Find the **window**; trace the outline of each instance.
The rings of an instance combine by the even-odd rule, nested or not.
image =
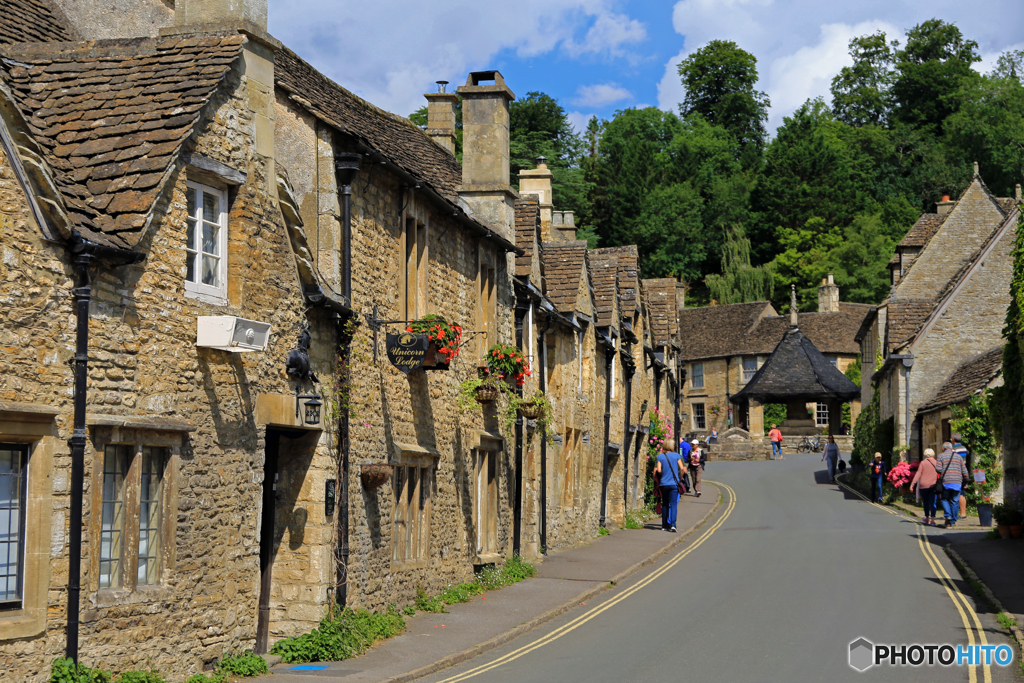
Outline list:
[[[498,552],[497,524],[498,514],[498,498],[497,469],[498,451],[490,449],[479,449],[475,452],[475,502],[474,519],[476,530],[476,550],[478,557]]]
[[[828,360],[832,366],[837,368],[838,370],[838,360],[837,356],[826,356],[826,360]]]
[[[693,428],[696,430],[706,430],[706,422],[705,403],[693,403],[692,405],[693,419]]]
[[[562,467],[563,483],[561,499],[561,504],[578,506],[582,505],[582,493],[580,485],[580,473],[582,462],[581,443],[581,431],[574,429],[567,429],[565,433],[562,458],[563,462]]]
[[[24,582],[25,521],[28,450],[26,445],[0,444],[0,609],[19,609],[22,605]]]
[[[208,297],[212,303],[224,303],[227,298],[227,192],[207,186],[189,182],[187,193],[186,267],[185,292],[199,298]]]
[[[829,422],[829,411],[827,403],[818,402],[816,405],[816,426],[828,426]]]
[[[164,468],[168,458],[168,448],[116,444],[106,446],[103,453],[101,488],[101,514],[99,534],[98,585],[99,589],[159,584],[161,535]],[[128,544],[137,537],[137,544]]]
[[[703,363],[693,363],[691,366],[691,387],[695,389],[704,387],[704,372]]]
[[[397,563],[416,562],[426,559],[429,545],[429,522],[432,480],[430,467],[413,466],[397,466],[395,473],[395,483],[396,501],[394,521],[393,561]]]
[[[407,217],[403,239],[405,266],[403,272],[401,293],[403,319],[410,320],[421,318],[428,313],[428,260],[427,227],[412,217]]]
[[[743,383],[747,383],[753,378],[757,371],[758,367],[756,357],[744,357],[742,360],[742,367]]]
[[[478,297],[479,305],[478,321],[480,333],[481,347],[480,351],[481,355],[497,342],[496,319],[497,300],[496,295],[496,272],[494,264],[494,254],[480,246],[479,255]]]

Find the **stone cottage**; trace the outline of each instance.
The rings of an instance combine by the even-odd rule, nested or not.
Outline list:
[[[679,312],[681,345],[680,358],[687,371],[683,404],[687,415],[683,429],[705,437],[714,429],[721,434],[730,429],[740,429],[741,437],[761,441],[765,432],[762,406],[735,405],[730,399],[750,381],[790,327],[789,316],[779,316],[770,302],[745,303],[684,309]],[[818,311],[799,314],[799,328],[806,337],[842,373],[857,360],[860,349],[855,336],[873,308],[867,305],[840,302],[838,288],[830,274],[819,288]],[[812,431],[829,426],[828,405],[815,403],[808,408],[813,411]],[[852,417],[856,417],[860,406],[852,405]]]
[[[988,190],[976,169],[971,183],[956,201],[945,199],[937,204],[937,213],[922,215],[898,246],[891,265],[892,287],[890,295],[870,314],[858,336],[863,359],[874,359],[876,373],[867,372],[868,362],[862,375],[862,402],[870,401],[875,390],[879,391],[879,418],[893,430],[893,446],[910,444],[912,458],[919,458],[922,442],[923,415],[920,408],[932,401],[963,364],[1003,343],[1002,333],[1009,297],[1014,233],[1020,210],[1020,198],[997,198]],[[928,420],[935,433],[924,431],[924,442],[937,439],[941,427]]]

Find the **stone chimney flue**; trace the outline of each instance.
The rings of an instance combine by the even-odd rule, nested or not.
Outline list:
[[[518,174],[519,182],[519,194],[524,195],[534,195],[538,198],[541,222],[541,235],[543,241],[551,241],[552,237],[553,206],[552,185],[553,175],[546,163],[546,158],[538,157],[536,169],[523,170]]]
[[[833,274],[829,273],[823,280],[818,289],[818,313],[832,313],[839,312],[839,287],[835,284]]]
[[[247,24],[255,28],[261,33],[267,33],[267,0],[174,0],[175,22],[176,27],[223,24],[239,27]]]
[[[455,156],[456,150],[456,109],[458,102],[458,96],[454,93],[447,92],[448,81],[437,81],[438,92],[425,94],[428,104],[428,120],[426,134],[442,147]]]
[[[509,144],[510,134],[509,103],[516,98],[498,71],[471,72],[465,85],[456,90],[462,98],[463,116],[463,163],[462,184],[458,189],[461,198],[466,202],[475,218],[511,240],[514,221],[514,202],[518,195],[510,186]]]
[[[949,194],[944,194],[939,202],[936,203],[936,213],[939,215],[944,215],[948,213],[956,203],[955,201],[951,200]]]

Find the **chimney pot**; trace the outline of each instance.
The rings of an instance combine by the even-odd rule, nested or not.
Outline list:
[[[826,278],[824,278],[818,292],[818,313],[834,313],[839,311],[839,289],[834,281],[834,273],[828,273]]]
[[[445,80],[439,80],[435,82],[438,86],[438,93],[446,93],[446,87],[449,82]]]
[[[552,226],[560,229],[563,225],[563,212],[559,211],[554,211],[552,214]]]
[[[936,213],[939,215],[944,215],[948,213],[956,202],[950,200],[950,196],[947,194],[943,194],[941,201],[937,202],[936,207]]]

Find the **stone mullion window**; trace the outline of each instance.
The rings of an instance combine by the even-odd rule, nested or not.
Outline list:
[[[705,403],[693,403],[691,404],[693,416],[693,426],[694,430],[706,430],[706,420]]]
[[[121,587],[123,578],[122,561],[124,545],[125,515],[125,480],[127,473],[128,462],[131,458],[132,447],[124,445],[107,445],[104,450],[102,477],[102,487],[99,568],[99,589]]]
[[[691,378],[691,388],[695,389],[704,387],[704,364],[700,362],[698,363],[692,363]]]
[[[406,216],[401,243],[403,263],[400,269],[401,276],[400,291],[400,313],[403,319],[410,320],[418,319],[429,313],[429,267],[428,231],[426,224],[420,222],[413,216]]]
[[[476,483],[475,508],[475,522],[477,534],[476,547],[477,554],[481,556],[497,552],[497,471],[498,451],[488,449],[480,449],[475,452],[475,479]]]
[[[478,250],[479,269],[478,278],[478,321],[480,336],[480,345],[479,352],[481,356],[492,346],[498,342],[497,333],[497,295],[495,257],[493,250],[481,245]]]
[[[429,555],[430,523],[433,494],[433,475],[436,457],[432,453],[415,448],[411,450],[404,450],[395,465],[393,488],[395,495],[395,504],[392,529],[392,563],[399,568],[408,568],[425,566]]]
[[[20,609],[22,605],[24,584],[25,524],[27,494],[28,446],[19,444],[0,444],[0,610]]]
[[[141,461],[142,466],[139,493],[139,530],[137,583],[141,586],[158,583],[159,571],[159,553],[161,542],[161,498],[165,457],[164,449],[144,446]]]

